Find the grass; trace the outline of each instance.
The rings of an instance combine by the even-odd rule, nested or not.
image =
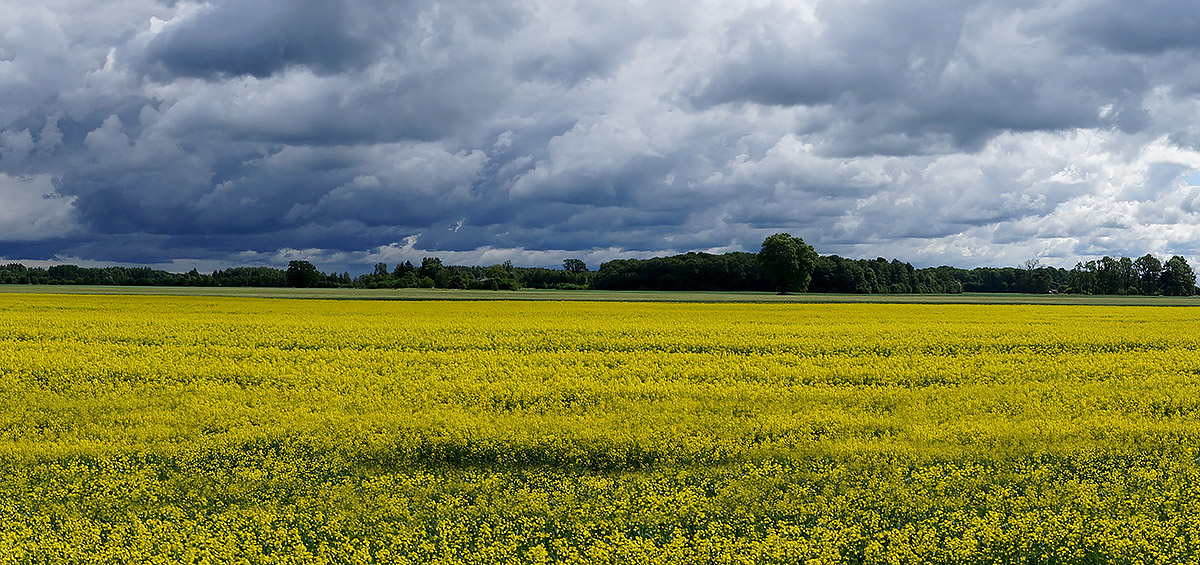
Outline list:
[[[920,304],[1035,304],[1058,305],[1159,306],[1200,306],[1200,297],[1124,296],[1104,296],[998,293],[872,295],[823,293],[780,295],[767,292],[728,292],[549,290],[494,291],[434,289],[322,289],[215,287],[167,287],[56,285],[0,285],[0,293],[170,296],[199,296],[295,299],[386,300],[414,301],[437,300],[602,301],[640,302],[755,303],[867,303]]]

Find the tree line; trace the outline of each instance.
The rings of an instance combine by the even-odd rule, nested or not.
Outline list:
[[[382,262],[376,263],[372,272],[361,275],[351,280],[336,283],[310,263],[306,261],[291,261],[285,275],[287,286],[298,287],[332,287],[341,286],[363,288],[439,288],[462,289],[513,290],[523,288],[517,274],[521,269],[513,266],[511,261],[486,267],[444,265],[439,257],[425,257],[417,267],[410,260],[398,264],[393,268]]]
[[[868,293],[901,293],[1003,292],[1150,295],[1190,296],[1198,293],[1195,272],[1182,256],[1173,256],[1165,264],[1149,253],[1137,259],[1103,257],[1099,260],[1080,262],[1070,271],[1042,267],[1037,259],[1026,261],[1023,269],[1005,268],[979,268],[968,271],[945,266],[919,270],[906,263],[879,258],[874,261],[846,260],[835,256],[821,257],[800,238],[780,232],[765,239],[757,258],[760,269],[776,290],[782,293],[808,290],[812,282],[814,291]]]
[[[59,265],[46,268],[25,266],[17,262],[0,266],[0,284],[102,285],[137,286],[218,286],[241,287],[286,287],[286,272],[280,269],[265,267],[241,267],[219,270],[206,274],[193,269],[186,273],[175,273],[143,267],[122,267],[118,266],[97,268],[80,267],[75,265]]]
[[[195,269],[183,274],[141,267],[111,267],[91,268],[68,265],[32,268],[16,263],[0,266],[0,284],[124,285],[165,286],[359,288],[427,288],[513,290],[522,288],[580,290],[758,291],[883,294],[987,292],[1000,293],[1066,293],[1108,295],[1165,295],[1188,296],[1197,294],[1196,275],[1185,259],[1177,255],[1164,262],[1149,254],[1136,259],[1107,257],[1079,263],[1070,269],[1042,266],[1034,259],[1019,267],[981,267],[966,269],[947,266],[916,268],[897,259],[851,259],[833,255],[821,256],[799,238],[785,233],[767,237],[758,253],[738,252],[715,254],[696,252],[645,259],[618,259],[603,263],[594,272],[580,259],[565,259],[561,269],[518,267],[509,262],[484,267],[446,265],[437,257],[424,257],[418,266],[407,260],[393,266],[377,262],[371,272],[352,277],[348,272],[324,273],[309,261],[291,261],[286,270],[269,267],[238,267],[201,273]]]

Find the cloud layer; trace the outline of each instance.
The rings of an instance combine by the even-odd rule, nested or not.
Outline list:
[[[210,266],[283,263],[302,256],[329,270],[365,271],[371,263],[439,254],[457,263],[553,265],[570,256],[600,261],[696,250],[754,250],[767,234],[789,230],[828,254],[898,257],[922,265],[1014,265],[1032,257],[1063,267],[1096,255],[1182,254],[1197,261],[1192,242],[1200,240],[1200,46],[1200,5],[1154,0],[1133,12],[1116,0],[1045,2],[880,1],[627,2],[287,0],[188,2],[62,0],[40,5],[0,1],[0,257],[11,259]]]

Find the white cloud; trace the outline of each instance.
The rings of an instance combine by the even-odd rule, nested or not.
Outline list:
[[[565,259],[574,258],[581,259],[593,270],[606,261],[623,258],[646,258],[657,256],[654,252],[634,251],[617,248],[591,249],[586,251],[554,249],[534,250],[519,248],[499,248],[487,246],[467,251],[452,251],[423,249],[418,246],[419,235],[415,235],[393,243],[363,253],[354,261],[363,264],[383,262],[393,265],[407,261],[420,265],[422,258],[435,256],[441,259],[444,264],[476,266],[487,266],[512,261],[514,265],[522,266],[535,265],[552,267],[559,266]]]
[[[0,217],[0,241],[32,241],[65,237],[78,232],[81,228],[76,223],[72,206],[73,199],[55,196],[51,177],[44,175],[32,177],[15,177],[0,173]]]

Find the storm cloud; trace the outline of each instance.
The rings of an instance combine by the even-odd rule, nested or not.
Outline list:
[[[374,261],[396,262],[436,254],[453,263],[552,265],[574,256],[590,262],[690,251],[755,250],[765,236],[784,230],[800,236],[827,255],[896,257],[921,265],[1015,265],[1032,257],[1060,267],[1101,255],[1181,254],[1195,262],[1200,230],[1200,7],[1165,0],[1142,3],[1132,12],[1120,1],[883,1],[625,2],[289,0],[186,2],[144,0],[0,2],[0,247],[4,260],[150,264],[185,269],[312,260],[324,269],[366,272]]]

